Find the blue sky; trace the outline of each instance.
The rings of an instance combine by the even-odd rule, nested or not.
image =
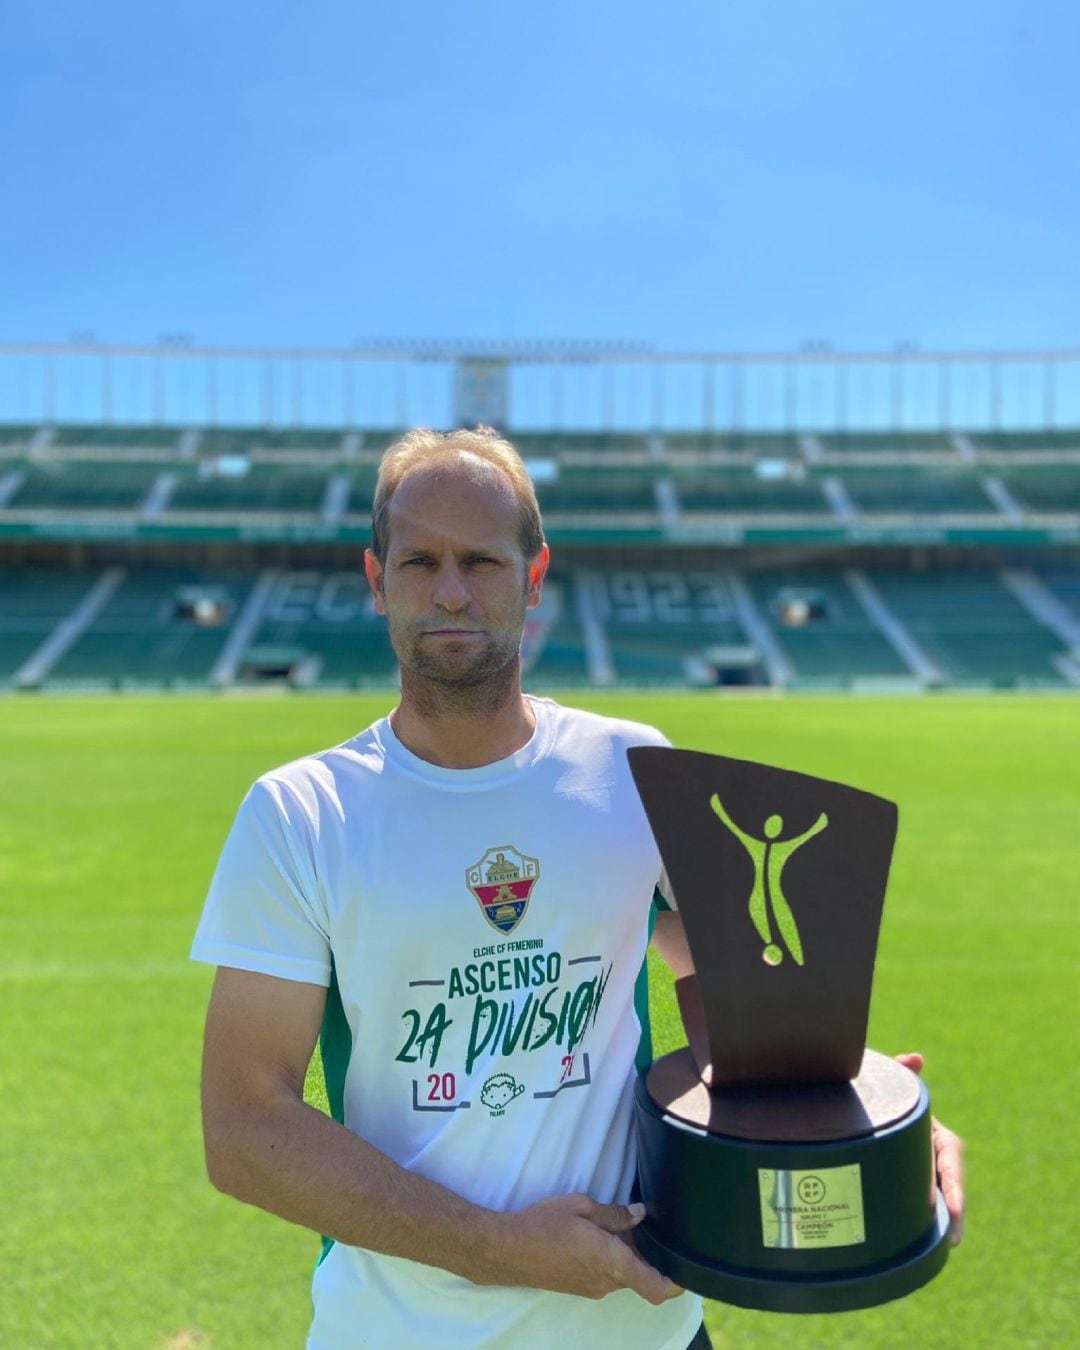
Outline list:
[[[89,330],[101,340],[154,341],[161,332],[192,333],[198,341],[336,345],[375,335],[639,339],[667,349],[790,350],[807,338],[829,338],[839,349],[884,348],[909,338],[926,348],[1076,346],[1080,185],[1076,78],[1080,9],[1062,0],[970,0],[725,4],[700,0],[450,4],[419,0],[406,5],[220,0],[168,6],[112,0],[5,0],[0,116],[5,205],[0,213],[0,339],[58,339]]]

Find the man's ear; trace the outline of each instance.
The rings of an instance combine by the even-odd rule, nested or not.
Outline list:
[[[530,562],[528,566],[528,580],[527,607],[532,608],[537,606],[540,602],[543,582],[547,571],[550,559],[550,552],[548,547],[545,543],[540,551]]]
[[[373,595],[376,613],[384,616],[386,612],[383,594],[383,567],[374,552],[370,548],[365,550],[364,557],[364,569],[367,580]]]

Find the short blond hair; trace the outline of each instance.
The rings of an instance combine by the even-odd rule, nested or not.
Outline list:
[[[487,426],[478,426],[473,429],[457,429],[443,433],[424,428],[411,430],[387,448],[380,462],[372,509],[372,551],[381,563],[385,561],[389,529],[389,506],[394,493],[406,476],[413,470],[431,464],[453,460],[456,451],[464,451],[493,466],[509,480],[519,511],[519,536],[525,559],[532,559],[544,546],[543,526],[533,482],[517,449],[494,429]]]

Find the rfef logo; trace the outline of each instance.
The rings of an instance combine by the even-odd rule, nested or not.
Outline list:
[[[539,873],[538,859],[523,854],[520,850],[508,845],[488,849],[481,859],[466,870],[466,882],[469,889],[475,896],[487,921],[492,927],[505,934],[512,932],[522,920]]]

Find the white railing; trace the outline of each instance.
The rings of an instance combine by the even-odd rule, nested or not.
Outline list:
[[[744,432],[832,433],[850,431],[1048,430],[1080,426],[1080,350],[925,352],[905,347],[891,352],[836,352],[819,346],[794,352],[656,352],[641,344],[385,341],[340,348],[231,347],[166,341],[158,345],[95,342],[86,336],[78,342],[0,342],[0,423],[373,428],[453,424],[486,416],[522,431]]]

